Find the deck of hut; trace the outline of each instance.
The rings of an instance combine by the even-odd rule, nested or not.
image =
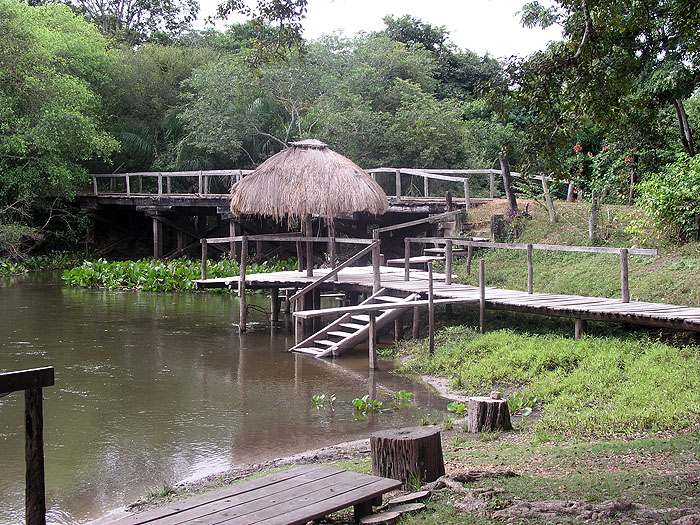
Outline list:
[[[527,292],[485,287],[485,308],[492,310],[501,310],[575,319],[578,334],[585,326],[587,320],[628,323],[681,330],[700,331],[700,308],[634,301],[625,302],[621,299]],[[313,277],[308,277],[304,272],[292,271],[246,275],[246,288],[278,291],[282,288],[303,288],[331,270],[315,269]],[[426,298],[428,293],[428,272],[411,269],[409,281],[404,280],[404,268],[380,266],[381,287],[398,296],[416,293]],[[320,289],[346,292],[371,294],[373,287],[373,270],[371,266],[363,267],[350,267],[339,271],[337,281],[329,280],[319,285]],[[436,299],[448,299],[455,303],[478,309],[480,300],[480,287],[456,283],[446,284],[444,274],[434,273],[434,295]],[[204,279],[196,281],[198,288],[237,288],[238,277],[214,279]],[[330,315],[336,309],[328,309]]]

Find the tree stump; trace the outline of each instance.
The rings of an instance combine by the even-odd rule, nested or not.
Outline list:
[[[506,399],[494,399],[491,397],[471,397],[468,402],[468,410],[467,431],[472,432],[495,431],[502,431],[512,430],[510,416]]]
[[[445,474],[444,464],[439,429],[432,427],[412,427],[378,432],[371,435],[370,440],[373,474],[380,476],[398,480],[403,483],[404,488],[414,487],[420,484],[436,480]]]

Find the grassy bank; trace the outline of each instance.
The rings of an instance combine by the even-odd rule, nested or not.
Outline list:
[[[186,291],[195,289],[194,280],[201,278],[201,262],[182,258],[168,261],[145,259],[134,261],[109,261],[102,259],[86,262],[63,273],[63,279],[68,285],[92,288],[123,289],[140,289],[148,291]],[[238,262],[224,257],[221,261],[208,261],[208,278],[228,277],[239,275],[240,270]],[[246,271],[250,273],[267,273],[295,269],[296,259],[282,261],[276,258],[259,264],[253,263],[249,264]]]
[[[601,212],[599,229],[601,237],[597,244],[602,246],[621,247],[641,246],[658,248],[659,256],[630,256],[629,261],[629,279],[631,300],[661,302],[700,307],[700,243],[674,245],[650,230],[634,230],[630,228],[640,213],[637,208],[624,206],[605,206]],[[535,251],[533,255],[534,274],[533,285],[535,292],[572,294],[605,297],[620,297],[620,273],[619,258],[615,255]],[[573,203],[557,202],[558,223],[549,223],[547,211],[534,204],[529,205],[530,218],[517,219],[508,226],[508,239],[521,243],[577,245],[588,245],[588,220],[589,206],[585,203]],[[474,257],[485,259],[485,273],[487,286],[523,290],[527,289],[527,271],[526,252],[518,250],[477,250]],[[505,213],[504,202],[497,201],[477,208],[470,213],[470,222],[481,225],[494,213]],[[459,258],[453,268],[459,282],[478,285],[478,272],[473,268],[470,276],[466,272],[466,258]]]
[[[587,337],[577,341],[561,335],[550,334],[532,335],[502,329],[481,335],[469,327],[446,327],[437,334],[435,355],[430,356],[425,341],[403,343],[398,350],[405,363],[402,368],[403,373],[440,375],[449,378],[453,387],[469,394],[484,393],[496,388],[523,398],[536,398],[541,415],[534,428],[541,440],[579,436],[622,434],[637,435],[652,431],[669,430],[676,431],[691,428],[700,421],[700,348],[693,346],[674,346],[643,337]]]

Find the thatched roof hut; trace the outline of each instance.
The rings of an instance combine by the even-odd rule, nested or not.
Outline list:
[[[252,173],[231,187],[231,210],[235,215],[254,214],[269,216],[279,220],[285,217],[296,217],[303,220],[310,215],[320,216],[331,220],[335,217],[356,212],[367,212],[374,215],[386,213],[388,206],[388,201],[385,193],[371,177],[352,161],[328,148],[326,144],[314,139],[292,142],[291,146],[269,158]]]

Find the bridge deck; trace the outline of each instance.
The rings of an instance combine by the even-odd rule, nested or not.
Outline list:
[[[486,309],[512,311],[578,319],[614,322],[624,322],[685,330],[700,331],[700,308],[658,303],[631,301],[626,303],[619,299],[571,295],[536,293],[486,287]],[[307,277],[305,273],[293,271],[246,275],[246,288],[265,289],[288,287],[302,288],[330,270],[316,269],[313,277]],[[428,289],[428,273],[423,271],[410,270],[410,281],[404,281],[404,269],[381,266],[381,286],[401,294],[418,293],[425,297]],[[320,285],[325,289],[372,291],[373,276],[371,267],[352,267],[339,271],[338,282],[328,281]],[[454,283],[448,286],[444,282],[444,274],[434,273],[434,294],[436,298],[463,299],[465,304],[473,307],[479,300],[479,287]],[[237,285],[238,277],[196,280],[199,288],[224,288]]]

